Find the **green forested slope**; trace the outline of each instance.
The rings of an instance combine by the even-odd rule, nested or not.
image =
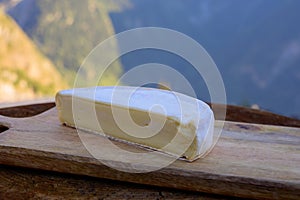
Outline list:
[[[11,101],[31,99],[33,98],[49,96],[53,96],[58,90],[66,87],[66,83],[62,78],[60,74],[56,69],[52,62],[41,53],[35,45],[11,18],[1,11],[0,12],[0,85],[0,89],[1,93],[0,97],[0,101]]]
[[[37,0],[24,0],[9,11],[9,12],[30,37],[31,37],[41,50],[45,54],[53,61],[60,71],[68,81],[70,85],[73,84],[75,74],[84,59],[95,46],[110,36],[114,34],[114,30],[109,15],[110,10],[117,11],[127,4],[122,1],[85,0],[87,1],[77,0],[45,0],[41,1]],[[106,85],[113,84],[117,79],[122,70],[120,63],[115,61],[101,82]],[[85,73],[86,77],[93,72],[88,71]],[[116,51],[107,53],[117,55]]]

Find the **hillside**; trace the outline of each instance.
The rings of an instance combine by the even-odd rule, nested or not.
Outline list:
[[[66,87],[66,83],[63,81],[61,76],[49,59],[39,52],[37,48],[34,44],[11,18],[2,12],[0,10],[0,73],[0,89],[1,93],[0,98],[1,102],[5,101],[5,102],[21,100],[26,100],[40,97],[53,96],[56,92],[58,90]]]
[[[105,0],[86,1],[74,0],[42,0],[23,0],[15,6],[10,3],[9,13],[33,40],[43,53],[53,61],[68,82],[72,84],[75,73],[88,53],[101,41],[116,33],[133,28],[147,26],[154,26],[170,28],[186,34],[204,46],[216,63],[224,79],[229,104],[248,106],[258,104],[260,108],[281,114],[300,117],[300,94],[298,86],[300,85],[300,29],[298,25],[300,17],[300,1],[294,0],[251,0],[228,0],[224,1],[214,0],[166,0],[157,2],[152,0],[117,0],[113,1]],[[159,51],[146,50],[132,52],[113,64],[102,82],[108,85],[114,83],[121,74],[140,64],[154,62],[169,65],[176,69],[188,78],[194,87],[199,98],[210,101],[208,92],[202,79],[186,61],[168,53]],[[84,77],[93,76],[95,71],[89,70]],[[118,52],[108,52],[108,56]],[[9,2],[14,0],[0,0],[1,1]]]
[[[125,3],[121,1],[99,1],[89,0],[85,1],[79,0],[42,0],[24,0],[9,10],[9,13],[39,47],[43,53],[49,57],[53,61],[60,71],[72,86],[74,80],[75,74],[86,57],[94,47],[107,38],[115,33],[109,17],[108,12],[120,10]],[[122,70],[121,64],[117,61],[114,62],[106,73],[101,83],[107,85],[115,83]],[[87,80],[89,76],[94,76],[94,70],[86,71],[83,78]],[[107,51],[108,56],[117,55],[117,51]]]

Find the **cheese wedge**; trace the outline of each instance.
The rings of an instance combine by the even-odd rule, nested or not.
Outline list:
[[[60,121],[68,126],[75,127],[83,130],[87,130],[118,139],[122,141],[160,151],[179,157],[188,161],[192,161],[206,154],[211,148],[213,144],[213,130],[214,118],[213,113],[207,104],[199,100],[176,92],[151,88],[139,87],[115,86],[117,87],[101,87],[81,88],[59,91],[56,96],[56,104]],[[97,120],[92,120],[90,116],[96,116]]]

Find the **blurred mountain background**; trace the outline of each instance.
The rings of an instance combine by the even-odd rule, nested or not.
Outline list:
[[[0,88],[3,81],[11,88],[17,88],[17,82],[7,77],[30,77],[29,70],[25,67],[18,67],[21,63],[38,71],[43,71],[36,80],[27,84],[33,95],[46,95],[55,93],[56,88],[72,87],[76,72],[85,58],[96,45],[110,36],[128,29],[147,26],[155,26],[169,28],[179,31],[193,38],[203,46],[215,61],[223,77],[229,104],[249,106],[256,104],[263,109],[289,116],[300,116],[300,29],[298,25],[300,20],[300,0],[228,0],[224,1],[216,0],[166,0],[162,1],[144,0],[85,0],[0,0],[0,6],[7,12],[1,14],[0,29],[1,40],[0,59],[1,78]],[[155,62],[168,65],[178,70],[193,84],[199,98],[209,101],[209,95],[201,77],[186,61],[166,52],[150,50],[132,52],[115,61],[106,73],[101,85],[108,85],[116,83],[120,75],[138,65],[151,62]],[[27,50],[21,41],[13,49],[17,54],[2,50],[9,48],[8,39],[1,35],[3,27],[12,26],[7,24],[13,24],[13,33],[19,33],[23,35],[22,40],[31,43],[35,52]],[[22,59],[36,60],[42,58],[53,71],[45,72],[42,64],[32,64]],[[31,85],[38,84],[43,85],[49,77],[53,79],[52,83],[60,87],[52,86],[46,88],[55,88],[48,91]],[[89,77],[95,71],[87,71],[84,76]],[[6,73],[16,70],[14,76]],[[18,55],[17,59],[11,55]],[[119,52],[110,52],[115,55]]]
[[[50,60],[40,52],[36,46],[15,22],[11,18],[0,11],[0,72],[0,91],[1,89],[0,101],[17,101],[30,99],[40,97],[51,96],[59,89],[67,86],[61,75]]]

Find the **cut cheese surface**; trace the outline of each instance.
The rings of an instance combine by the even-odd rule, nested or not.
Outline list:
[[[199,100],[176,92],[151,88],[139,87],[115,86],[117,87],[101,87],[81,88],[59,91],[56,96],[56,104],[58,111],[60,121],[69,126],[84,130],[87,130],[132,144],[136,144],[145,147],[163,152],[191,161],[195,160],[209,151],[213,144],[213,131],[214,117],[212,112],[208,105]]]

